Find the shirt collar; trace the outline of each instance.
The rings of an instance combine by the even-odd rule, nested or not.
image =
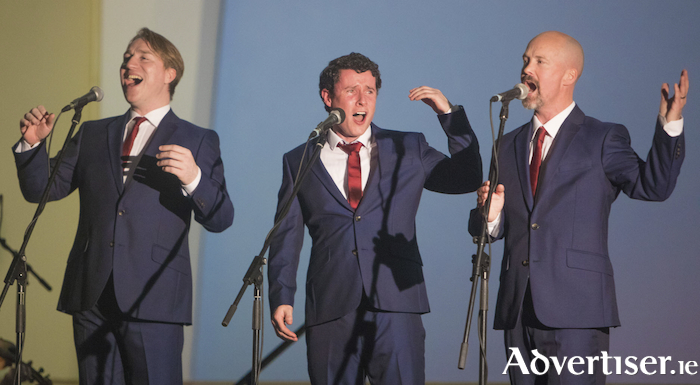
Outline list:
[[[372,141],[372,135],[371,124],[363,134],[354,141],[352,143],[358,142],[362,143],[364,147],[369,148]],[[329,145],[331,150],[334,150],[338,144],[342,144],[346,142],[342,139],[341,139],[332,129],[328,131],[328,138],[327,142]]]
[[[533,131],[533,139],[538,127],[544,126],[547,132],[547,134],[553,138],[556,136],[560,128],[563,123],[573,110],[576,104],[575,102],[572,102],[567,108],[563,110],[545,124],[543,125],[539,120],[536,115],[533,115],[532,121]]]
[[[170,110],[170,105],[168,105],[155,109],[144,115],[151,124],[155,127],[157,127],[165,116]],[[135,118],[140,116],[132,109],[130,109],[130,117],[129,122]]]

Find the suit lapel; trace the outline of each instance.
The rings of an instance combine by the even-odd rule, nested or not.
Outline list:
[[[132,184],[133,174],[139,166],[141,161],[144,156],[154,160],[159,151],[158,148],[160,145],[169,143],[171,138],[177,129],[179,118],[175,115],[171,109],[162,120],[144,147],[144,149],[133,162],[135,166],[131,168],[129,176],[124,184],[124,191],[127,191]]]
[[[537,196],[538,198],[546,194],[551,185],[549,182],[555,178],[558,171],[558,166],[566,154],[572,142],[578,133],[585,116],[581,110],[576,106],[569,116],[564,122],[560,128],[548,154],[541,166],[540,171],[541,184],[539,181]]]
[[[523,127],[516,136],[514,141],[516,161],[521,188],[523,193],[523,197],[530,211],[532,210],[534,201],[530,184],[529,159],[529,147],[532,134],[532,123],[530,123]]]
[[[170,139],[177,129],[179,118],[175,115],[171,109],[164,117],[144,148],[143,155],[146,155],[154,157],[159,153],[158,147],[161,145],[170,143]]]
[[[334,198],[342,205],[349,210],[354,211],[347,200],[342,194],[326,169],[320,158],[312,165],[311,171]],[[316,147],[317,147],[315,143],[307,148],[305,159],[308,161],[311,157]]]
[[[391,155],[395,153],[393,141],[388,138],[384,131],[372,124],[370,128],[372,131],[372,137],[375,143],[375,147],[372,151],[372,155],[377,160],[375,165],[370,159],[370,165],[375,167],[370,167],[370,173],[363,193],[363,197],[358,208],[362,206],[363,202],[377,196],[379,187],[379,181],[386,177],[386,171],[394,169],[393,165],[395,162]]]
[[[123,193],[124,186],[123,179],[123,171],[121,163],[121,154],[124,131],[130,115],[129,110],[127,113],[120,118],[115,119],[110,122],[107,127],[107,145],[109,153],[109,157],[111,164],[111,171],[118,191],[120,195]]]

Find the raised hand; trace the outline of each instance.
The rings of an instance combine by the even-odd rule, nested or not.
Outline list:
[[[669,122],[681,119],[683,107],[685,106],[687,100],[687,96],[689,88],[689,83],[688,72],[684,69],[681,74],[679,83],[674,84],[674,93],[673,97],[669,97],[669,87],[668,83],[664,83],[661,88],[661,92],[660,115],[665,116],[668,122]]]
[[[431,107],[437,114],[445,114],[451,109],[452,105],[447,98],[443,95],[441,91],[437,89],[425,86],[414,88],[409,91],[409,99],[413,101],[420,100]]]
[[[28,111],[20,121],[20,129],[23,139],[32,146],[47,137],[52,130],[55,118],[55,114],[48,113],[44,106],[40,105]]]

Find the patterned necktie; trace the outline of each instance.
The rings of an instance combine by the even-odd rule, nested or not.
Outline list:
[[[142,117],[133,118],[136,122],[132,130],[124,141],[122,151],[122,157],[126,157],[130,156],[131,151],[134,142],[139,130],[140,125],[148,118]]]
[[[136,122],[133,128],[125,140],[123,144],[122,151],[122,166],[124,171],[128,171],[129,158],[131,153],[132,147],[139,130],[140,125],[148,119],[144,117],[133,118]]]
[[[536,192],[540,168],[542,160],[542,150],[544,139],[547,134],[546,130],[543,126],[538,129],[536,134],[534,146],[532,159],[530,165],[530,180],[533,197],[534,197]]]
[[[348,201],[352,208],[356,209],[362,197],[362,183],[360,161],[359,150],[363,145],[359,141],[351,144],[338,144],[339,148],[348,154],[348,163],[347,167],[348,177]]]

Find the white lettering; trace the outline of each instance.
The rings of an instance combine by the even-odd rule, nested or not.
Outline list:
[[[603,374],[607,376],[612,374],[612,372],[608,371],[608,359],[611,358],[608,354],[607,351],[602,351],[601,354],[602,361],[603,367]]]
[[[685,365],[685,372],[691,375],[695,375],[697,374],[697,370],[695,371],[691,371],[690,368],[696,368],[698,365],[696,361],[688,361]]]
[[[522,374],[529,375],[529,372],[521,354],[518,348],[509,348],[511,354],[509,358],[505,368],[502,374],[504,375],[507,374],[508,368],[511,366],[518,366]],[[518,362],[512,363],[513,357]]]
[[[537,349],[535,349],[531,351],[533,353],[534,357],[531,362],[530,366],[530,370],[531,370],[533,374],[540,375],[546,374],[549,369],[549,363],[548,358],[538,352]],[[537,367],[537,363],[538,359],[542,361],[544,365],[544,369],[543,370],[538,372]]]
[[[558,358],[559,357],[553,356],[549,358],[553,361],[553,363],[555,368],[558,375],[561,375],[561,373],[564,367],[567,360],[567,356],[564,356],[562,361],[560,365]]]
[[[625,360],[625,365],[628,369],[625,370],[625,374],[630,375],[634,375],[638,372],[638,368],[636,364],[637,358],[638,357],[632,356],[627,356]]]
[[[580,375],[584,373],[584,371],[582,370],[578,372],[574,369],[574,365],[580,365],[585,363],[585,361],[582,357],[578,356],[575,356],[570,358],[568,365],[568,369],[570,373],[576,375]]]
[[[648,375],[652,375],[656,374],[657,370],[651,371],[651,372],[647,370],[647,365],[656,365],[656,358],[652,356],[645,356],[647,357],[643,357],[640,363],[640,369],[643,374]]]
[[[595,356],[593,357],[587,356],[588,366],[588,374],[593,374],[595,373],[594,364],[595,361],[599,361],[599,357]]]
[[[660,369],[660,373],[661,375],[665,375],[666,373],[666,363],[670,361],[671,361],[672,358],[669,356],[663,357],[665,356],[659,356]],[[674,372],[672,374],[676,372],[674,370]]]

